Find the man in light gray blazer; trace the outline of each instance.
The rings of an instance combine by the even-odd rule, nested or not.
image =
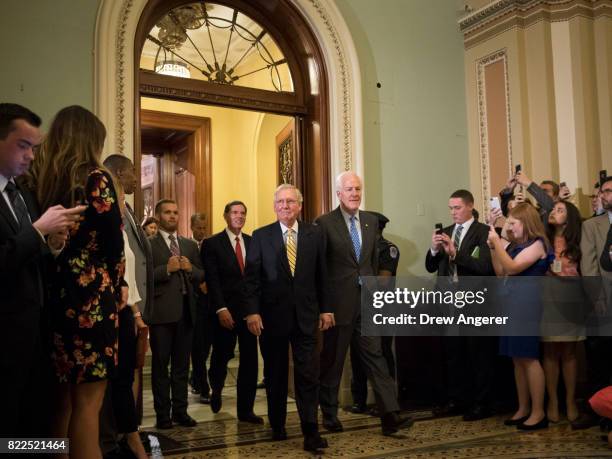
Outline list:
[[[318,218],[317,223],[323,230],[326,252],[327,277],[324,288],[324,309],[334,312],[335,326],[324,332],[321,356],[320,394],[319,399],[325,429],[334,432],[342,431],[343,427],[337,417],[338,403],[338,392],[348,345],[359,347],[363,366],[374,391],[381,418],[383,434],[387,436],[413,424],[410,418],[400,416],[395,383],[391,377],[382,352],[380,337],[361,336],[361,276],[377,276],[378,252],[378,220],[374,215],[359,211],[362,193],[361,179],[353,172],[348,171],[339,175],[336,181],[336,193],[340,201],[340,206],[333,211]]]
[[[605,212],[601,215],[593,217],[585,221],[582,226],[580,273],[585,279],[587,294],[591,301],[596,313],[608,317],[612,314],[612,272],[604,270],[601,264],[601,257],[606,245],[607,237],[612,221],[612,177],[607,177],[600,185],[599,191],[603,208]],[[612,364],[610,360],[610,353],[612,349],[612,340],[606,336],[592,336],[586,340],[586,350],[588,369],[589,392],[593,393],[609,385],[612,374]],[[593,415],[589,416],[587,412],[587,416],[580,416],[572,425],[573,429],[586,428],[596,424],[599,419]]]
[[[152,309],[145,311],[145,320],[149,325],[152,356],[152,385],[157,423],[157,427],[163,429],[171,428],[173,421],[184,427],[193,427],[197,422],[187,414],[187,390],[189,365],[194,323],[196,316],[196,290],[204,279],[204,273],[199,252],[195,241],[177,235],[178,219],[178,207],[175,201],[164,199],[156,204],[155,212],[160,224],[158,233],[151,240],[154,268],[154,301]],[[168,375],[168,364],[171,364],[171,376]],[[172,403],[170,399],[170,387],[172,387]],[[172,410],[172,420],[169,415]]]

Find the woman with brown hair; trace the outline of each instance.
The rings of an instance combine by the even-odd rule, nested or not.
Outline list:
[[[506,246],[492,226],[489,234],[488,243],[491,249],[492,263],[497,276],[545,276],[552,257],[544,227],[537,210],[529,204],[521,203],[509,212],[506,227],[510,243]],[[515,425],[522,430],[534,430],[547,427],[548,422],[544,409],[544,398],[545,386],[544,373],[539,360],[539,336],[513,336],[511,337],[500,337],[500,353],[513,359],[515,377],[519,406],[515,414],[509,419],[505,421],[505,425]],[[528,307],[533,308],[525,312],[531,320],[538,320],[541,312],[538,306],[540,291],[528,283],[524,284],[519,292],[513,292],[512,297],[520,301],[528,299]],[[517,316],[521,311],[513,311]],[[517,308],[522,305],[513,303]]]
[[[52,357],[59,387],[58,409],[54,437],[70,437],[71,458],[102,458],[98,443],[98,419],[107,381],[114,371],[117,360],[117,310],[125,304],[127,292],[123,282],[124,263],[121,209],[111,176],[101,165],[100,158],[106,134],[104,126],[95,115],[80,106],[70,106],[59,111],[40,150],[43,159],[36,181],[39,201],[43,210],[59,203],[69,208],[78,203],[88,205],[78,223],[71,229],[65,247],[56,259],[57,265],[50,284],[50,309],[52,336]]]
[[[543,336],[541,340],[543,344],[543,364],[546,377],[546,382],[548,397],[547,415],[549,420],[555,422],[559,421],[559,407],[557,394],[560,369],[562,370],[566,396],[566,410],[568,421],[573,422],[578,416],[578,409],[576,404],[575,395],[577,372],[577,365],[576,352],[577,342],[585,340],[585,336]],[[549,215],[548,238],[553,243],[555,259],[550,266],[549,275],[559,277],[571,277],[576,278],[580,276],[579,271],[581,255],[580,246],[582,219],[579,211],[572,203],[565,201],[558,201]],[[557,295],[572,297],[572,283],[556,285]],[[550,291],[551,296],[556,292]],[[579,291],[581,286],[577,285]]]

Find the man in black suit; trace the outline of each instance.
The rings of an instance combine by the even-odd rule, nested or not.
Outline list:
[[[203,404],[210,404],[210,388],[207,373],[206,365],[210,352],[212,344],[213,327],[211,313],[209,309],[208,302],[207,286],[204,281],[197,290],[197,315],[194,329],[191,358],[192,368],[192,374],[190,380],[193,394],[199,394],[199,401]],[[200,253],[206,234],[206,214],[197,212],[191,215],[191,224],[192,236],[198,247]]]
[[[86,207],[82,206],[67,210],[60,206],[51,207],[41,217],[35,197],[31,192],[16,179],[27,171],[34,157],[34,149],[41,141],[40,118],[25,107],[16,104],[0,103],[0,212],[0,287],[2,294],[0,305],[0,362],[0,404],[3,412],[0,418],[0,437],[43,437],[48,435],[49,410],[47,405],[52,396],[48,391],[52,383],[49,352],[46,346],[46,315],[44,309],[45,290],[43,277],[45,258],[52,250],[60,250],[65,242],[67,230]]]
[[[196,421],[187,414],[188,381],[189,363],[194,322],[196,315],[196,301],[195,292],[204,278],[201,261],[196,242],[177,235],[178,219],[178,206],[174,200],[163,199],[156,204],[155,213],[160,223],[157,235],[150,240],[153,254],[154,274],[154,300],[153,307],[145,312],[145,321],[150,327],[150,343],[152,354],[152,385],[157,422],[157,427],[163,429],[171,428],[173,421],[183,426],[192,427],[196,425]],[[170,362],[171,373],[169,378],[167,369]],[[172,404],[170,400],[170,389],[172,389]],[[169,416],[172,407],[172,422]]]
[[[257,382],[258,368],[258,352],[257,337],[250,333],[246,325],[240,303],[244,279],[245,263],[251,240],[249,235],[242,233],[242,229],[246,221],[247,207],[242,201],[232,201],[225,206],[224,216],[227,226],[223,231],[204,241],[201,252],[204,263],[211,307],[216,315],[213,326],[213,346],[209,374],[212,391],[211,398],[211,409],[215,414],[220,410],[222,403],[221,395],[227,373],[228,362],[234,357],[234,351],[237,340],[239,345],[239,367],[237,381],[237,416],[240,421],[263,424],[263,419],[253,413]]]
[[[274,197],[274,206],[278,221],[255,231],[247,255],[244,306],[248,328],[254,335],[259,336],[263,355],[269,420],[272,427],[274,441],[287,439],[285,428],[288,387],[288,348],[290,342],[293,357],[296,400],[304,436],[304,450],[315,451],[327,447],[327,441],[318,434],[317,417],[318,383],[316,363],[314,357],[317,326],[324,330],[333,325],[333,316],[321,303],[321,287],[325,272],[324,255],[320,230],[314,226],[297,220],[302,207],[302,196],[296,186],[285,184],[277,188]]]
[[[335,432],[342,431],[343,427],[337,416],[338,406],[338,392],[348,345],[358,347],[362,364],[375,393],[383,434],[390,435],[413,424],[410,418],[400,416],[395,382],[389,373],[387,363],[382,352],[381,337],[361,336],[361,276],[376,276],[378,272],[378,220],[374,215],[359,211],[362,193],[361,179],[354,172],[348,171],[339,175],[336,180],[336,193],[341,205],[333,211],[318,218],[317,223],[322,229],[326,251],[326,261],[327,273],[323,306],[335,312],[335,327],[326,331],[323,336],[323,348],[321,354],[321,373],[320,404],[323,415],[323,426],[329,431]]]
[[[447,383],[447,399],[444,405],[434,410],[434,414],[439,415],[459,414],[463,412],[465,421],[474,421],[491,416],[490,404],[492,400],[493,379],[497,352],[497,339],[493,337],[446,337],[444,342],[446,351]],[[449,197],[449,207],[453,225],[444,228],[442,232],[434,231],[432,238],[432,245],[426,256],[426,268],[428,272],[435,272],[457,283],[462,276],[488,276],[493,275],[490,250],[487,244],[489,226],[478,222],[473,218],[474,198],[468,190],[457,190]]]

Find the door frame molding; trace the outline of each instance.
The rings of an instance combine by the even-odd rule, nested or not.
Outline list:
[[[363,124],[361,78],[359,63],[355,45],[347,25],[333,0],[287,0],[299,12],[310,27],[324,58],[324,71],[327,77],[329,108],[328,118],[329,128],[329,175],[327,179],[327,195],[333,206],[338,202],[333,192],[335,176],[345,170],[353,169],[363,177]],[[105,153],[121,153],[134,160],[135,130],[135,81],[137,69],[134,65],[134,40],[141,15],[149,0],[101,0],[96,21],[94,67],[94,111],[106,125],[108,133]]]
[[[140,121],[142,125],[186,131],[193,133],[192,145],[188,149],[194,152],[193,163],[193,172],[196,177],[196,181],[203,181],[202,186],[195,186],[195,194],[196,212],[202,212],[206,214],[208,227],[212,229],[212,160],[211,127],[210,118],[156,111],[142,109],[140,116]],[[137,215],[142,215],[142,192],[138,186],[135,193],[135,208]],[[139,172],[140,157],[134,159],[138,163],[137,170]]]

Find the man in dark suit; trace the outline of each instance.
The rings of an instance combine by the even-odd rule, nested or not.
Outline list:
[[[211,409],[216,414],[221,408],[222,402],[221,395],[227,373],[228,362],[233,358],[237,340],[239,344],[239,367],[237,381],[237,416],[240,421],[262,424],[264,420],[253,413],[257,382],[258,368],[258,352],[257,337],[250,333],[246,325],[240,303],[244,278],[245,262],[251,240],[249,235],[242,233],[242,229],[246,221],[247,207],[242,201],[232,201],[225,206],[224,217],[227,224],[226,229],[204,241],[201,252],[204,263],[211,308],[216,314],[213,326],[213,346],[209,374],[212,391],[211,398]]]
[[[125,278],[134,279],[133,285],[129,285],[132,298],[141,298],[119,311],[119,346],[122,350],[119,354],[118,370],[107,386],[104,400],[100,415],[100,440],[102,452],[106,454],[122,446],[144,454],[144,449],[138,431],[138,427],[140,415],[137,408],[133,388],[135,378],[138,377],[138,388],[142,391],[141,377],[142,369],[137,369],[137,347],[139,336],[143,339],[148,334],[146,325],[142,318],[143,311],[150,307],[153,300],[153,260],[150,244],[136,217],[132,208],[128,202],[124,200],[123,224],[128,246],[134,256],[134,264],[126,264],[126,270],[133,265],[133,273]],[[137,185],[135,166],[125,155],[111,154],[104,161],[104,165],[113,175],[121,185],[124,195],[133,195]],[[125,434],[125,443],[118,443],[119,434]]]
[[[304,450],[315,451],[327,447],[327,441],[318,434],[317,412],[318,384],[315,351],[317,324],[323,331],[332,325],[332,315],[321,303],[321,288],[325,270],[324,257],[321,234],[318,228],[297,220],[302,207],[302,196],[298,189],[292,185],[284,184],[277,188],[274,197],[274,206],[278,221],[255,231],[247,255],[244,306],[248,328],[254,335],[259,336],[263,355],[269,420],[272,427],[274,441],[287,439],[285,428],[288,385],[288,348],[291,343],[293,359],[296,400],[304,436]]]
[[[497,352],[497,339],[493,337],[445,337],[447,376],[447,399],[444,405],[434,410],[434,414],[439,415],[459,414],[463,412],[465,421],[474,421],[491,416],[490,404],[492,400],[493,379]],[[444,228],[442,232],[434,230],[432,237],[432,245],[426,256],[426,268],[428,272],[437,272],[439,276],[449,277],[451,281],[457,281],[464,276],[486,276],[493,275],[490,250],[487,244],[489,226],[478,222],[473,218],[474,198],[468,190],[457,190],[449,197],[449,207],[453,225]]]
[[[67,231],[85,208],[81,206],[71,209],[55,206],[49,209],[41,216],[35,198],[29,189],[15,180],[27,171],[34,157],[34,149],[41,141],[40,118],[25,107],[16,104],[0,103],[0,212],[0,287],[2,294],[0,305],[0,364],[0,405],[3,411],[0,421],[0,437],[43,437],[48,435],[49,408],[47,404],[51,399],[50,388],[51,384],[49,352],[45,345],[47,329],[44,307],[45,292],[43,277],[45,258],[52,250],[60,250],[65,242]]]
[[[324,307],[334,311],[336,326],[326,331],[323,336],[323,348],[321,354],[321,373],[320,404],[323,415],[323,426],[329,431],[335,432],[342,431],[343,427],[337,416],[339,387],[348,345],[359,347],[362,364],[374,391],[381,419],[383,435],[390,435],[412,424],[410,418],[400,416],[395,384],[382,353],[380,337],[362,336],[360,332],[361,314],[361,276],[376,276],[378,272],[378,219],[373,215],[359,211],[362,193],[361,179],[353,172],[348,171],[339,175],[336,181],[336,193],[341,205],[333,211],[318,218],[317,223],[322,228],[326,250],[327,277],[324,292]]]
[[[197,300],[197,315],[194,328],[191,357],[192,369],[192,374],[190,380],[193,394],[199,394],[199,401],[203,404],[210,404],[210,388],[207,373],[206,365],[210,352],[212,344],[213,326],[213,318],[209,309],[207,287],[205,282],[199,286],[196,292]],[[191,216],[191,224],[192,236],[198,247],[200,253],[206,234],[206,214],[197,212]]]
[[[194,322],[196,315],[196,301],[195,292],[204,278],[200,256],[194,241],[177,235],[178,219],[178,207],[175,201],[164,199],[156,203],[155,212],[160,223],[157,235],[150,240],[153,254],[154,274],[154,302],[151,310],[145,310],[145,321],[150,326],[150,343],[152,354],[152,385],[157,422],[157,427],[163,429],[171,428],[173,421],[183,426],[191,427],[196,425],[196,421],[187,414],[188,379],[190,355]],[[170,362],[171,373],[169,378],[167,369]],[[172,403],[170,403],[170,391],[172,387]],[[169,416],[172,407],[172,421]]]

